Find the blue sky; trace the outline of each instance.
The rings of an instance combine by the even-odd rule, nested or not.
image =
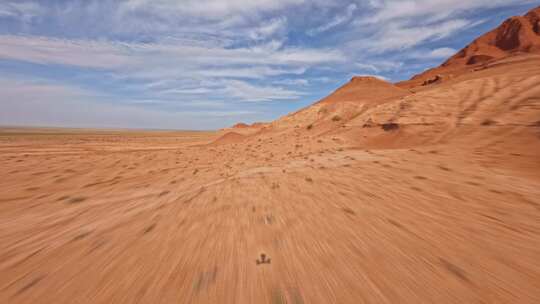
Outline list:
[[[236,122],[269,121],[307,105],[323,97],[355,75],[376,75],[391,81],[403,80],[427,68],[437,65],[479,35],[496,26],[509,16],[523,14],[540,2],[525,0],[357,0],[90,0],[0,0],[0,125],[64,126],[72,127],[196,129],[214,129],[231,125]]]

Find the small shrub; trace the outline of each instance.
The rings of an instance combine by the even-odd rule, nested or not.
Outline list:
[[[399,129],[399,124],[395,123],[384,123],[386,124],[382,124],[381,126],[384,131],[393,131]]]
[[[156,223],[151,224],[150,226],[146,227],[143,233],[144,234],[146,234],[150,232],[156,227]]]
[[[353,210],[347,207],[343,207],[342,210],[346,213],[352,215],[356,215],[356,212]]]
[[[69,199],[68,203],[70,204],[74,204],[82,202],[86,200],[86,198],[84,197],[75,197],[70,199]]]
[[[489,119],[484,120],[481,124],[483,126],[491,126],[496,124],[496,121]]]

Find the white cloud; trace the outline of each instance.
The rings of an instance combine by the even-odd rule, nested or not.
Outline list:
[[[422,60],[425,59],[445,59],[450,57],[456,53],[458,53],[456,49],[445,47],[441,47],[443,48],[438,48],[430,50],[422,50],[414,51],[410,52],[407,56],[409,58]]]
[[[350,21],[354,14],[357,8],[356,4],[353,3],[348,5],[343,15],[338,15],[335,17],[329,22],[314,29],[308,31],[307,34],[313,36],[321,33],[340,25],[349,21]]]
[[[250,30],[248,34],[251,39],[256,40],[264,40],[269,38],[277,34],[282,34],[285,30],[287,26],[287,18],[282,16],[277,18],[271,19],[260,26],[254,29]]]
[[[211,69],[201,70],[195,73],[198,75],[205,76],[215,78],[240,78],[257,79],[261,79],[266,78],[270,76],[276,76],[288,74],[301,75],[307,70],[305,68],[287,69],[267,67],[268,66],[262,66],[260,67],[229,68]]]
[[[197,67],[242,65],[291,66],[295,67],[343,61],[343,55],[338,51],[321,49],[287,48],[278,49],[273,42],[253,47],[228,48],[216,46],[206,46],[181,44],[151,43],[125,43],[105,41],[85,40],[72,40],[30,36],[0,35],[0,58],[43,64],[57,64],[91,68],[116,69],[123,69],[131,67],[144,68],[151,70],[157,70],[161,69],[172,70],[182,73],[180,69],[187,67]]]
[[[226,82],[226,86],[224,90],[228,95],[241,101],[258,102],[264,101],[296,99],[303,95],[301,92],[285,89],[286,88],[267,86],[255,86],[250,84],[246,82],[235,80],[231,80]]]
[[[129,44],[103,42],[99,41],[91,41],[59,39],[43,37],[31,37],[8,35],[0,35],[0,58],[5,59],[24,61],[41,64],[58,64],[78,66],[80,67],[113,69],[122,66],[133,64],[133,59],[128,54],[131,48]]]
[[[11,1],[8,1],[0,3],[0,17],[16,18],[24,22],[28,22],[33,18],[44,13],[45,8],[38,4],[39,3],[21,1],[15,2]]]
[[[273,84],[291,86],[308,86],[310,83],[310,81],[306,79],[285,79],[281,80],[273,81]]]
[[[259,86],[242,82],[230,82],[224,87],[225,80],[242,78],[251,79],[262,79],[282,75],[302,75],[309,68],[345,60],[340,51],[293,48],[282,48],[280,43],[273,41],[252,47],[226,48],[218,45],[194,43],[190,45],[185,42],[179,43],[174,41],[165,43],[125,43],[105,41],[57,39],[53,38],[26,36],[0,35],[0,59],[16,60],[47,65],[65,65],[85,69],[89,68],[113,72],[117,80],[139,80],[148,84],[147,88],[155,91],[175,92],[177,99],[189,99],[192,94],[205,92],[212,97],[221,92],[224,98],[230,97],[236,99],[258,101],[293,99],[299,96],[298,92],[264,86]],[[220,91],[215,88],[220,86],[227,88]],[[185,89],[186,83],[191,89]],[[199,86],[196,90],[192,86]]]
[[[457,50],[452,48],[445,47],[443,48],[438,48],[431,51],[426,55],[430,58],[445,58],[449,57],[453,55],[457,52]]]
[[[405,24],[396,22],[388,24],[380,31],[375,34],[378,38],[358,43],[363,47],[375,52],[383,52],[397,50],[407,49],[426,42],[439,40],[447,37],[458,31],[475,25],[475,23],[464,19],[450,20],[436,24],[432,24],[427,26],[408,26]]]
[[[139,10],[152,11],[160,15],[180,14],[201,16],[208,18],[221,18],[235,14],[254,14],[263,12],[280,10],[290,6],[302,4],[305,0],[252,0],[248,1],[240,0],[185,0],[181,1],[169,0],[129,0],[122,3],[122,10]]]
[[[365,71],[366,70],[370,71],[374,73],[381,73],[399,69],[403,66],[403,62],[401,62],[393,61],[389,59],[387,60],[371,60],[364,62],[356,62],[355,65],[357,67],[361,70]]]
[[[482,9],[514,5],[521,3],[531,3],[534,1],[528,0],[470,0],[466,1],[446,0],[371,0],[370,4],[377,11],[373,16],[363,19],[361,23],[379,23],[392,20],[405,18],[414,19],[418,21],[426,21],[416,18],[428,16],[431,22],[441,20],[462,12],[478,8]]]

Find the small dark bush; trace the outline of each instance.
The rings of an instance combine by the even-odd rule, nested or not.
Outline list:
[[[393,131],[399,129],[399,124],[395,123],[384,123],[386,124],[382,124],[382,126],[381,126],[384,131]]]
[[[496,124],[496,121],[489,119],[484,120],[481,124],[483,126],[491,126]]]
[[[68,200],[69,205],[70,204],[74,204],[82,202],[86,200],[86,198],[84,197],[74,197]]]

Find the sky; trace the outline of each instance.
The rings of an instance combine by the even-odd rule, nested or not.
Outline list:
[[[495,27],[510,16],[523,14],[540,3],[534,0],[216,0],[0,0],[0,125],[204,130],[223,128],[238,122],[270,121],[315,102],[345,83],[354,75],[373,75],[392,82],[406,79],[428,68],[436,66],[481,34]]]

